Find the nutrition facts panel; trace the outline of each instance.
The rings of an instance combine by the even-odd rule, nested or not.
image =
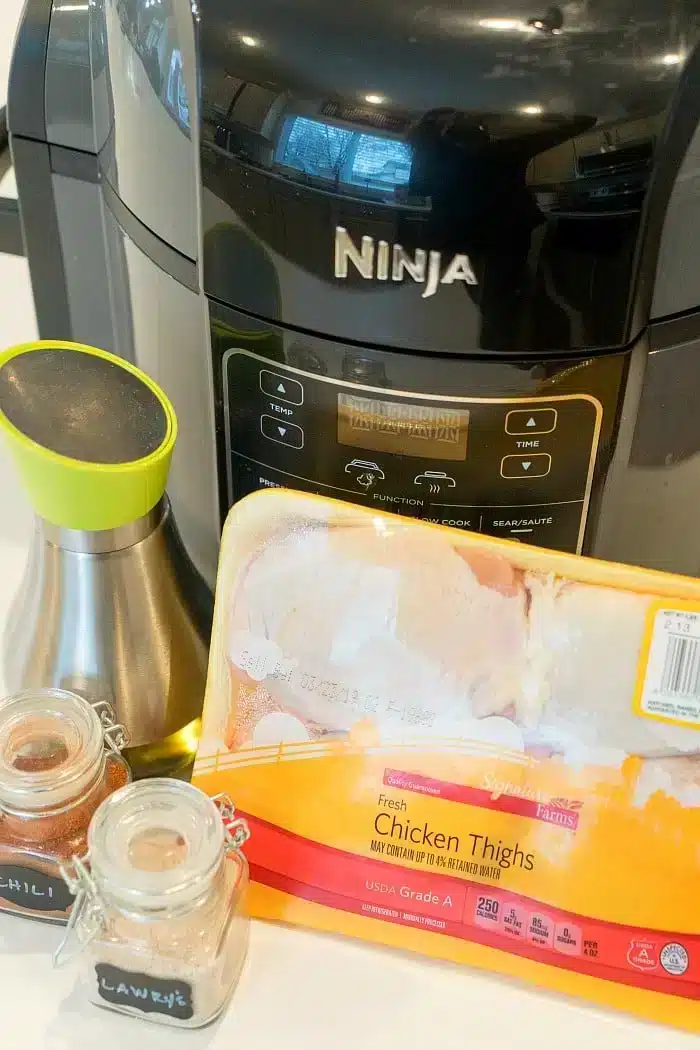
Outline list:
[[[289,368],[244,350],[231,349],[224,356],[225,429],[230,503],[261,487],[282,486],[314,492],[455,527],[569,551],[580,551],[602,420],[602,405],[587,394],[569,394],[546,398],[447,398],[350,384]]]

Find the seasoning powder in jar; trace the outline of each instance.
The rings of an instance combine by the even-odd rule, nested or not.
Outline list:
[[[67,923],[74,899],[61,875],[61,863],[87,852],[88,827],[95,811],[107,796],[130,781],[130,771],[118,751],[127,742],[123,727],[115,724],[113,711],[105,702],[93,705],[78,695],[60,690],[46,689],[21,693],[0,702],[0,910],[57,923]]]
[[[249,924],[245,908],[249,868],[240,848],[249,835],[245,821],[233,819],[233,806],[225,799],[219,809],[213,800],[186,782],[161,778],[134,783],[111,796],[100,806],[90,826],[88,859],[64,870],[71,891],[81,894],[71,921],[72,928],[56,958],[72,954],[71,939],[79,946],[83,981],[88,996],[95,1004],[155,1022],[196,1029],[214,1020],[222,1011],[237,982],[247,953]]]

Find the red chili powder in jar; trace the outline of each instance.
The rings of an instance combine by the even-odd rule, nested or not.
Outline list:
[[[28,819],[26,815],[0,814],[0,859],[5,844],[29,849],[59,860],[69,860],[73,855],[82,856],[87,852],[87,832],[93,814],[104,799],[130,781],[131,774],[124,760],[114,755],[106,755],[104,774],[90,791],[73,805],[60,812],[35,815]]]
[[[59,864],[87,853],[87,833],[92,816],[104,799],[130,781],[130,770],[121,756],[105,750],[104,729],[97,714],[85,700],[73,694],[50,690],[20,695],[0,705],[0,910],[11,910],[28,916],[57,921],[66,921],[72,902],[61,876]],[[61,905],[52,910],[51,901]]]

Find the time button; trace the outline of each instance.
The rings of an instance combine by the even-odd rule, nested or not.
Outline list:
[[[509,479],[515,479],[544,477],[550,473],[552,458],[550,454],[544,453],[536,453],[534,454],[512,455],[504,456],[501,462],[501,477]]]
[[[539,409],[512,410],[507,413],[505,423],[506,433],[513,436],[522,436],[552,433],[556,429],[558,416],[557,410],[553,408],[543,408]]]

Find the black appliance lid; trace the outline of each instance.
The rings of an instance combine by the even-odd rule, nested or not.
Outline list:
[[[663,217],[700,114],[689,83],[700,26],[700,0],[590,0],[551,6],[520,0],[471,6],[453,0],[427,5],[418,0],[347,0],[339,5],[320,0],[260,0],[244,9],[225,0],[199,0],[205,290],[214,298],[270,320],[358,342],[444,352],[555,352],[623,346],[648,319]]]

